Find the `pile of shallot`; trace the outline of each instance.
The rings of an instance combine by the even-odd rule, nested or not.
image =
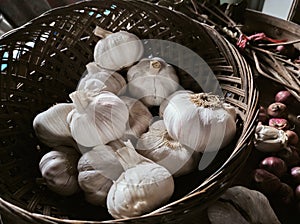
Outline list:
[[[278,202],[282,205],[288,206],[293,205],[300,206],[300,154],[299,139],[298,137],[300,125],[299,108],[300,104],[292,95],[288,90],[281,90],[275,94],[274,101],[265,107],[260,105],[259,118],[259,122],[256,129],[254,143],[256,149],[262,154],[257,169],[255,169],[252,175],[255,188],[265,194],[270,200]]]

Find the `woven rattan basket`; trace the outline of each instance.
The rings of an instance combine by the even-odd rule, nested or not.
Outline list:
[[[182,14],[161,7],[138,1],[103,0],[101,1],[87,1],[50,11],[35,19],[24,26],[3,36],[0,41],[1,74],[0,79],[1,102],[0,113],[0,214],[4,223],[105,223],[117,222],[140,223],[180,223],[189,222],[189,215],[197,210],[200,220],[204,213],[204,209],[229,187],[243,165],[251,150],[251,142],[256,120],[258,95],[253,83],[251,70],[236,49],[211,27],[192,20]],[[93,49],[99,38],[92,34],[97,25],[112,31],[127,30],[137,35],[142,39],[156,39],[167,40],[178,43],[194,51],[208,63],[218,80],[226,100],[238,109],[238,131],[234,140],[226,149],[220,151],[212,163],[203,171],[197,171],[175,180],[176,191],[168,204],[146,215],[124,220],[113,220],[104,208],[90,205],[85,202],[81,193],[68,197],[59,196],[52,192],[39,181],[41,177],[38,167],[39,159],[49,149],[36,138],[31,125],[36,114],[59,102],[70,102],[69,93],[74,91],[87,63],[93,60]],[[183,71],[177,70],[183,86],[192,88],[195,82]],[[186,60],[183,56],[172,52],[173,60]],[[169,52],[165,52],[163,56],[167,57]]]

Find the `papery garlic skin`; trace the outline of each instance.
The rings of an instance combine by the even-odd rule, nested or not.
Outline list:
[[[120,98],[126,105],[129,111],[129,119],[128,121],[126,130],[124,135],[123,138],[126,138],[132,136],[136,138],[140,137],[140,135],[147,131],[148,128],[153,118],[152,114],[151,113],[147,107],[140,101],[136,99],[126,96],[120,96]]]
[[[86,65],[87,70],[87,74],[79,80],[78,87],[77,85],[77,90],[102,90],[111,92],[117,95],[120,95],[124,93],[126,89],[126,82],[124,78],[118,73],[113,71],[107,70],[100,68],[95,62],[91,62]]]
[[[79,191],[79,187],[77,179],[78,174],[77,169],[77,164],[79,157],[79,155],[76,149],[68,147],[63,147],[59,147],[53,148],[53,150],[45,154],[41,159],[39,163],[39,168],[41,172],[42,176],[46,183],[49,189],[61,195],[68,196],[73,194]]]
[[[261,151],[266,152],[277,152],[286,147],[288,143],[288,137],[286,133],[282,130],[279,130],[273,127],[271,127],[266,125],[259,124],[256,128],[254,138],[254,144],[255,148]]]
[[[80,188],[84,191],[85,195],[86,201],[94,205],[106,206],[106,200],[107,194],[112,184],[121,174],[124,170],[117,158],[114,150],[110,146],[104,145],[100,145],[95,147],[91,150],[82,155],[78,162],[77,168],[79,173],[78,177],[78,181]]]
[[[70,128],[72,136],[79,145],[86,147],[93,147],[99,145],[103,145],[109,142],[120,138],[124,134],[129,117],[129,112],[124,102],[117,96],[111,92],[103,91],[98,93],[78,90],[70,94],[70,97],[75,104],[75,108],[69,114],[67,118]]]
[[[113,184],[109,191],[107,198],[107,204],[108,212],[115,218],[125,218],[139,216],[148,212],[149,212],[167,202],[174,192],[174,183],[173,178],[167,169],[142,156],[136,152],[132,146],[128,145],[126,147],[122,148],[117,151],[118,156],[121,163],[125,170],[117,180]]]
[[[127,77],[128,83],[127,88],[131,96],[140,100],[147,106],[157,106],[161,104],[164,99],[165,99],[179,88],[179,80],[175,70],[172,66],[166,63],[163,59],[158,57],[152,58],[145,58],[141,59],[138,63],[130,68],[127,73]]]
[[[236,122],[235,124],[236,115],[235,108],[227,104],[221,102],[218,96],[205,93],[192,94],[183,92],[181,92],[172,97],[166,107],[163,114],[163,118],[167,131],[172,138],[179,141],[183,145],[188,147],[198,152],[215,152],[229,144],[234,138],[236,131]]]
[[[193,150],[182,146],[179,142],[172,139],[167,132],[163,120],[158,120],[149,127],[149,131],[145,133],[138,139],[136,148],[139,153],[147,158],[148,158],[169,170],[170,173],[175,177],[181,176],[189,173],[193,171],[197,166],[199,161],[200,155]]]
[[[189,90],[178,90],[176,91],[169,96],[169,97],[162,101],[162,102],[159,107],[159,116],[162,117],[163,117],[163,114],[165,109],[169,102],[172,97],[178,94],[186,93],[188,94],[192,94],[193,92]]]
[[[144,50],[143,44],[137,36],[132,33],[125,31],[119,31],[115,33],[111,33],[106,31],[99,27],[97,27],[95,31],[96,35],[100,36],[103,38],[98,41],[94,49],[94,61],[101,67],[110,70],[116,71],[121,69],[132,65],[142,57]]]
[[[67,117],[70,111],[74,110],[74,104],[70,103],[59,103],[54,105],[46,110],[36,115],[33,121],[33,128],[38,139],[43,143],[50,147],[54,147],[62,145],[75,147],[76,143],[73,138],[67,121]]]

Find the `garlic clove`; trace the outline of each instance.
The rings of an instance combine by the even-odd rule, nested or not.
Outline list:
[[[107,204],[108,212],[115,218],[125,218],[137,216],[147,213],[167,202],[174,192],[174,180],[168,170],[163,167],[144,157],[137,153],[130,142],[126,142],[124,147],[116,151],[119,160],[125,170],[118,179],[114,182],[107,195]]]
[[[189,90],[178,90],[176,91],[169,96],[169,97],[162,101],[162,102],[159,107],[159,116],[162,117],[163,117],[163,113],[171,98],[176,95],[179,94],[184,93],[188,93],[192,94],[193,92]]]
[[[148,128],[153,118],[152,114],[151,113],[147,107],[140,101],[136,99],[126,96],[121,96],[120,99],[123,100],[127,107],[129,111],[129,119],[127,125],[127,126],[123,139],[130,138],[131,135],[135,138],[137,138],[142,134],[147,131]]]
[[[159,106],[162,102],[165,99],[179,88],[179,79],[174,68],[170,65],[166,63],[163,59],[157,57],[153,58],[144,58],[130,68],[127,73],[127,77],[128,83],[127,88],[131,96],[142,101],[145,105],[150,106]]]
[[[129,113],[126,105],[120,98],[111,92],[101,91],[98,93],[78,90],[70,94],[70,97],[75,105],[75,109],[68,114],[67,121],[69,124],[72,136],[78,144],[84,147],[93,147],[97,145],[102,145],[114,140],[118,139],[124,135],[129,117]]]
[[[68,149],[62,147],[58,147],[47,153],[42,157],[39,163],[39,168],[48,188],[53,191],[61,195],[69,196],[79,191],[79,187],[78,183],[77,178],[78,173],[76,168],[79,157],[79,155],[76,150]]]
[[[95,147],[91,150],[82,155],[78,162],[77,168],[79,173],[78,180],[80,188],[84,191],[86,200],[90,203],[96,205],[106,206],[106,200],[107,194],[111,186],[116,179],[120,176],[123,171],[123,169],[115,154],[115,150],[111,147],[107,145],[100,145]]]
[[[218,96],[205,93],[190,94],[185,92],[177,93],[171,98],[164,111],[163,119],[169,134],[173,139],[178,140],[181,144],[199,152],[217,152],[218,150],[223,148],[231,142],[235,135],[236,131],[235,114],[233,109],[228,112],[228,108],[225,109],[222,101]]]
[[[200,158],[200,154],[191,149],[183,146],[177,141],[171,138],[167,132],[163,120],[160,120],[155,122],[149,127],[149,131],[143,134],[138,140],[136,148],[139,153],[147,158],[168,169],[169,172],[175,177],[181,176],[189,173],[196,169]]]
[[[91,62],[86,65],[87,70],[87,74],[83,77],[81,79],[78,84],[77,89],[78,90],[100,90],[109,91],[117,95],[121,95],[125,92],[126,88],[126,82],[125,80],[119,73],[101,68],[94,62]]]
[[[132,33],[125,31],[119,31],[115,33],[108,32],[105,30],[97,26],[95,30],[95,34],[103,38],[98,41],[94,49],[94,61],[101,67],[105,69],[116,71],[126,67],[129,67],[141,58],[144,52],[144,47],[142,42],[137,36]]]
[[[43,143],[50,147],[54,147],[62,145],[76,147],[76,143],[73,138],[67,121],[67,117],[70,111],[74,110],[74,104],[70,103],[59,103],[54,105],[46,110],[36,115],[33,121],[33,128],[38,139]]]
[[[261,151],[266,152],[275,152],[279,151],[287,146],[288,142],[288,138],[286,133],[282,130],[279,130],[273,127],[268,126],[259,124],[256,128],[254,138],[254,144],[255,148]]]
[[[188,174],[196,169],[200,158],[200,154],[189,148],[182,146],[178,141],[171,138],[166,129],[163,120],[158,120],[149,127],[149,131],[143,134],[138,140],[136,148],[139,153],[144,156],[162,166],[168,169],[171,174],[176,177]]]

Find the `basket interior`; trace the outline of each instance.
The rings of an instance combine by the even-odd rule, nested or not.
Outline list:
[[[158,39],[172,41],[191,49],[199,55],[209,65],[219,82],[226,101],[236,106],[239,116],[237,121],[238,131],[235,140],[226,149],[221,151],[210,166],[202,172],[198,171],[179,178],[175,180],[177,188],[170,202],[175,202],[168,211],[173,210],[173,206],[183,206],[177,200],[205,189],[202,197],[198,195],[195,203],[209,201],[221,192],[240,167],[248,153],[249,140],[253,130],[257,99],[257,95],[252,83],[251,72],[236,50],[211,28],[189,19],[181,14],[140,1],[101,1],[87,1],[50,11],[39,17],[22,27],[4,36],[0,41],[0,62],[1,66],[0,87],[1,100],[0,109],[0,193],[0,197],[19,207],[31,212],[59,218],[86,220],[106,220],[111,219],[105,209],[90,205],[85,202],[81,193],[68,197],[59,196],[49,190],[39,182],[40,175],[38,164],[42,155],[50,149],[38,141],[32,129],[32,123],[34,116],[56,103],[63,102],[70,102],[69,94],[75,90],[78,82],[85,70],[85,65],[93,60],[93,49],[99,38],[92,34],[97,25],[113,32],[120,30],[126,30],[135,34],[142,39]],[[182,61],[189,63],[186,58],[175,51],[163,51],[157,46],[146,45],[145,57],[150,54],[164,58],[169,57],[180,63]],[[181,83],[184,88],[196,91],[202,91],[200,86],[183,69],[177,68]],[[190,66],[197,65],[192,60]],[[189,198],[187,204],[191,203]]]

